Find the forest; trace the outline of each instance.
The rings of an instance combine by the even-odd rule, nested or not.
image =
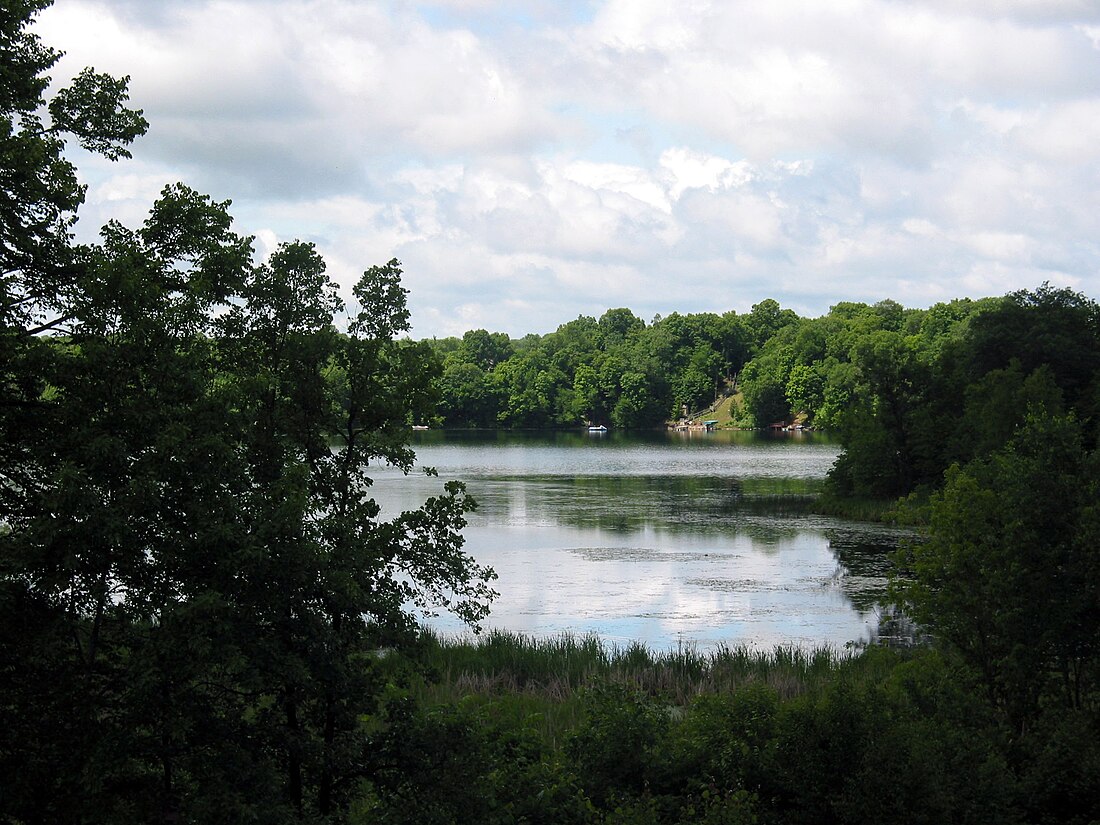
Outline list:
[[[312,244],[293,241],[259,262],[251,239],[234,232],[229,206],[178,183],[166,186],[139,227],[107,223],[96,243],[77,243],[72,228],[84,195],[73,146],[118,161],[149,125],[127,102],[127,81],[87,70],[53,93],[47,73],[59,58],[30,28],[49,0],[22,0],[0,12],[0,772],[0,823],[887,823],[1082,823],[1100,820],[1100,375],[1100,308],[1085,295],[1046,285],[996,298],[908,310],[893,302],[837,305],[824,317],[806,320],[766,299],[744,315],[670,315],[647,324],[623,308],[516,341],[481,329],[454,340],[413,342],[399,261],[369,266],[345,302]],[[491,632],[468,644],[438,639],[418,626],[418,610],[451,610],[476,629],[492,607],[494,574],[465,552],[461,530],[474,503],[457,482],[415,510],[384,518],[371,495],[371,467],[414,468],[409,427],[423,421],[470,427],[658,426],[729,391],[742,398],[737,424],[758,426],[795,418],[837,433],[845,450],[829,478],[833,499],[886,501],[921,534],[899,552],[890,598],[923,629],[921,644],[847,651],[611,649],[594,639],[541,640]]]

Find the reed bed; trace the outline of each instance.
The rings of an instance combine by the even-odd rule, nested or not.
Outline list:
[[[828,647],[808,650],[786,645],[763,651],[743,645],[729,645],[703,650],[689,644],[670,650],[653,650],[640,643],[613,645],[594,635],[563,634],[542,639],[495,629],[479,637],[442,637],[427,630],[422,633],[415,664],[400,656],[384,657],[382,666],[420,676],[396,679],[426,707],[463,709],[487,724],[514,731],[526,730],[556,749],[584,721],[587,689],[615,683],[651,697],[668,709],[670,717],[679,718],[698,697],[736,691],[751,684],[768,687],[782,701],[823,690],[838,679],[883,682],[905,653],[878,647],[839,651]]]
[[[888,500],[852,497],[843,498],[823,493],[810,505],[810,512],[822,515],[832,516],[859,521],[883,523],[897,523],[905,517],[899,510],[899,502],[893,499]]]
[[[883,656],[867,652],[821,648],[806,650],[788,645],[765,650],[738,645],[724,645],[705,650],[686,644],[671,650],[655,651],[640,643],[622,645],[608,644],[596,636],[564,634],[546,639],[496,629],[480,637],[452,639],[426,632],[422,652],[438,690],[453,699],[472,695],[529,694],[553,701],[567,701],[586,687],[598,682],[614,682],[661,698],[673,705],[686,705],[697,696],[735,690],[747,684],[763,684],[773,689],[784,700],[813,690],[844,671],[862,678],[883,678],[890,668]]]

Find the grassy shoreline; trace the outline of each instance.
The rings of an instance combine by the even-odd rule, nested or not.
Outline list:
[[[388,678],[388,695],[378,714],[364,720],[375,772],[361,788],[352,823],[577,823],[581,825],[793,825],[806,822],[871,823],[953,822],[980,825],[990,822],[1087,825],[1095,816],[1098,717],[1094,709],[1051,708],[1032,734],[1015,736],[960,662],[929,645],[900,650],[873,645],[843,649],[717,647],[705,653],[690,646],[655,652],[640,644],[610,646],[594,636],[537,638],[496,630],[477,638],[456,639],[425,632],[415,650],[378,659]]]
[[[745,645],[722,645],[703,651],[690,644],[669,651],[655,651],[638,642],[623,646],[605,643],[597,635],[538,637],[494,629],[480,636],[452,638],[424,630],[415,657],[422,676],[408,682],[409,695],[428,706],[461,706],[484,709],[538,733],[547,742],[559,742],[581,722],[585,692],[611,684],[654,698],[670,709],[683,709],[701,697],[729,694],[751,686],[766,688],[782,701],[819,693],[840,678],[880,685],[907,654],[878,647],[801,649],[790,645],[761,650]],[[403,670],[405,662],[389,662],[395,672]]]

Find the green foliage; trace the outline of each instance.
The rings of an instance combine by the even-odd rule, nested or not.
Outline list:
[[[971,323],[967,339],[969,375],[973,379],[1007,366],[1014,360],[1019,360],[1025,375],[1044,365],[1051,371],[1057,384],[1063,389],[1068,405],[1075,407],[1093,381],[1100,355],[1100,310],[1094,301],[1069,289],[1058,289],[1045,284],[1033,291],[1020,290],[1005,297],[995,310],[982,313]]]
[[[128,100],[127,89],[129,77],[117,79],[107,74],[97,73],[90,69],[83,69],[72,82],[70,86],[59,90],[48,103],[54,130],[68,133],[78,137],[83,148],[112,160],[132,157],[125,147],[147,131],[148,125],[141,112],[125,109],[121,104]]]
[[[764,773],[769,744],[776,734],[776,720],[780,704],[778,692],[759,683],[749,682],[738,690],[710,695],[705,694],[694,699],[682,723],[677,728],[673,749],[676,768],[685,783],[700,795],[719,787],[758,794],[767,779]]]
[[[990,456],[950,470],[943,490],[931,496],[927,539],[908,548],[902,560],[913,579],[896,582],[896,592],[916,619],[926,624],[970,666],[991,702],[1017,731],[1024,732],[1050,700],[1071,708],[1083,708],[1097,699],[1097,659],[1100,652],[1099,591],[1096,585],[1100,556],[1093,541],[1093,504],[1097,483],[1095,459],[1085,454],[1081,426],[1072,418],[1052,414],[1034,405],[1022,427],[1007,445]]]
[[[1004,446],[1022,424],[1029,404],[1042,404],[1049,410],[1073,410],[1086,425],[1086,437],[1092,442],[1100,343],[1096,304],[1082,295],[1044,285],[1033,292],[1019,291],[999,300],[939,304],[896,331],[883,328],[859,333],[852,341],[849,370],[825,381],[825,398],[833,391],[837,402],[829,402],[826,419],[840,431],[846,454],[831,475],[835,493],[844,496],[898,497],[920,488],[940,487],[948,466],[982,457]]]
[[[755,347],[760,349],[783,328],[795,324],[798,319],[796,314],[791,310],[783,310],[776,300],[770,298],[753,305],[745,323]]]
[[[775,347],[765,356],[759,357],[746,365],[740,376],[741,391],[746,409],[756,426],[765,427],[775,423],[785,423],[791,412],[785,390],[789,375],[789,360],[779,348]]]
[[[492,796],[487,792],[490,767],[487,739],[472,718],[452,708],[425,714],[407,701],[398,700],[387,703],[381,731],[370,744],[371,800],[363,814],[370,813],[367,822],[444,824],[468,821],[488,821]]]
[[[69,231],[85,192],[65,151],[67,136],[76,136],[84,147],[112,159],[127,155],[125,146],[148,129],[140,111],[126,109],[126,81],[86,70],[47,101],[44,97],[49,81],[46,73],[61,56],[28,30],[35,15],[50,4],[49,0],[26,0],[9,5],[0,16],[0,57],[4,68],[0,76],[0,208],[0,330],[6,338],[16,330],[32,330],[57,321],[49,315],[62,309],[61,299],[79,290],[82,271],[80,250],[73,248]],[[1,367],[19,351],[11,353],[12,341],[3,342]],[[0,377],[6,383],[12,379],[6,369]],[[45,110],[52,121],[42,121]]]
[[[396,696],[387,703],[369,745],[369,780],[360,791],[350,822],[370,823],[464,823],[474,821],[496,823],[595,823],[597,814],[573,774],[566,770],[561,761],[523,726],[503,724],[489,709],[478,709],[466,703],[428,709]]]
[[[637,796],[652,786],[662,784],[667,771],[669,718],[667,712],[650,697],[617,684],[595,684],[585,694],[587,714],[567,744],[566,751],[582,781],[587,794],[600,806],[614,801],[619,795]]]
[[[109,223],[94,247],[73,247],[68,232],[83,193],[63,152],[65,132],[113,160],[145,126],[140,114],[125,109],[125,82],[87,71],[47,103],[42,98],[55,55],[24,30],[41,2],[7,6],[0,20],[5,63],[0,82],[0,176],[3,182],[0,299],[0,548],[0,690],[0,764],[6,772],[0,819],[13,822],[255,821],[342,820],[364,764],[362,716],[373,711],[381,689],[372,649],[407,639],[414,621],[407,608],[448,608],[475,626],[487,611],[492,575],[463,552],[460,532],[472,503],[456,483],[416,510],[382,519],[369,491],[368,466],[381,460],[409,471],[408,423],[434,409],[438,364],[429,346],[398,339],[409,327],[398,261],[368,269],[358,283],[346,336],[332,326],[343,304],[311,244],[288,243],[257,265],[250,240],[234,233],[228,207],[179,184],[165,188],[140,229]]]
[[[760,427],[795,420],[840,434],[847,457],[833,474],[834,497],[896,498],[922,486],[938,486],[946,466],[1002,444],[1006,433],[1018,423],[1027,398],[1005,390],[998,381],[999,371],[1013,369],[1010,352],[1041,353],[1017,361],[1024,381],[1044,364],[1051,380],[1042,388],[1032,380],[1025,394],[1061,392],[1071,407],[1090,419],[1100,407],[1100,383],[1092,379],[1097,346],[1091,301],[1073,293],[1042,287],[1034,293],[1020,292],[999,300],[958,300],[915,311],[888,300],[872,305],[842,302],[820,319],[802,319],[770,299],[758,303],[748,315],[706,313],[658,317],[648,326],[626,309],[611,309],[598,320],[582,316],[550,334],[511,342],[501,334],[477,330],[446,346],[447,361],[441,417],[448,426],[493,426],[522,427],[567,427],[589,422],[635,428],[659,426],[667,420],[706,409],[725,394],[740,391],[740,424]],[[1082,329],[1082,340],[1068,341]]]
[[[17,779],[64,745],[45,738],[47,714],[60,713],[80,728],[64,734],[77,796],[99,788],[101,820],[157,818],[159,810],[232,821],[247,813],[272,821],[294,812],[328,816],[347,805],[350,778],[361,772],[360,714],[372,708],[377,688],[368,649],[398,640],[410,624],[405,605],[448,608],[474,625],[486,613],[491,575],[462,552],[463,513],[472,506],[459,485],[386,523],[368,494],[367,465],[378,459],[409,469],[413,458],[405,443],[409,417],[433,408],[434,361],[426,347],[393,339],[408,326],[398,262],[368,270],[355,291],[362,302],[343,337],[331,325],[341,303],[309,244],[285,244],[260,266],[251,264],[249,243],[229,232],[225,207],[180,186],[167,188],[141,231],[109,225],[91,263],[87,289],[72,306],[69,338],[47,342],[52,400],[39,402],[36,419],[18,421],[18,451],[2,465],[5,478],[33,479],[33,483],[0,486],[10,530],[0,541],[7,598],[41,616],[40,651],[17,646],[11,651],[39,688],[5,709],[32,721],[40,735],[12,745]],[[58,815],[76,802],[59,792],[43,809]],[[57,693],[41,688],[45,678],[66,686]],[[39,741],[41,757],[27,753]]]
[[[637,334],[646,327],[644,322],[633,314],[629,309],[624,308],[608,309],[600,318],[598,322],[599,330],[604,340],[613,344],[621,344],[633,334]]]
[[[1051,414],[1060,414],[1064,408],[1062,389],[1058,386],[1050,369],[1045,364],[1026,376],[1019,360],[1013,358],[1005,369],[993,369],[979,380],[966,386],[963,416],[958,427],[956,453],[960,455],[986,456],[1004,447],[1024,424],[1030,409],[1041,409]]]
[[[493,373],[487,373],[477,364],[448,359],[439,383],[440,399],[438,411],[443,420],[450,426],[477,428],[491,428],[496,426],[503,401],[498,382]]]
[[[727,389],[749,355],[749,331],[735,314],[671,315],[648,326],[626,308],[608,310],[599,320],[583,316],[544,336],[529,336],[515,343],[502,334],[477,330],[466,333],[459,345],[435,343],[437,348],[447,351],[439,412],[445,426],[537,428],[571,427],[586,423],[612,424],[625,428],[662,427],[668,419],[709,406]]]
[[[460,361],[464,363],[473,364],[486,371],[491,370],[494,366],[507,360],[513,354],[514,348],[509,338],[502,333],[490,333],[483,329],[467,331],[463,336],[462,341],[457,354]]]
[[[785,395],[790,409],[803,412],[817,410],[824,404],[824,383],[825,379],[820,369],[802,364],[798,364],[791,369],[785,389]]]
[[[1089,710],[1061,708],[1047,710],[1017,745],[1014,759],[1020,767],[1020,795],[1027,812],[1027,821],[1052,825],[1063,823],[1070,825],[1085,825],[1096,822],[1100,806],[1100,716],[1095,707]]]
[[[461,821],[459,810],[475,811],[480,821],[679,823],[959,822],[1087,821],[1096,814],[1093,774],[1095,716],[1050,714],[1025,741],[1011,741],[985,703],[957,675],[955,660],[929,649],[905,655],[875,647],[844,657],[787,652],[743,653],[741,675],[758,674],[734,686],[715,683],[712,670],[731,662],[732,652],[718,653],[693,670],[696,688],[678,698],[647,683],[622,681],[627,668],[675,667],[684,652],[652,653],[635,648],[598,654],[598,641],[537,643],[502,635],[486,644],[432,643],[430,655],[453,663],[437,673],[442,689],[403,710],[416,720],[392,719],[373,741],[377,754],[404,754],[390,775],[407,785],[403,797],[379,783],[366,796],[376,821],[405,821],[401,800],[411,795],[410,812],[444,804],[450,812],[436,821]],[[578,695],[584,707],[561,736],[535,735],[541,718],[554,713],[554,706],[576,704]],[[800,662],[808,678],[792,693],[764,683],[761,677]],[[571,655],[585,660],[587,671],[576,683],[551,678]],[[524,679],[508,678],[515,669],[527,673]]]

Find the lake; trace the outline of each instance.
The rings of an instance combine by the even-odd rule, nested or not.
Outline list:
[[[637,640],[659,650],[688,643],[703,648],[726,643],[768,648],[778,645],[842,647],[869,638],[879,627],[877,605],[883,595],[889,555],[904,534],[896,529],[805,513],[805,501],[819,491],[840,447],[817,434],[707,433],[591,434],[583,433],[526,434],[429,431],[413,433],[419,466],[435,467],[439,478],[373,467],[374,494],[385,515],[417,507],[450,479],[462,480],[479,505],[464,532],[467,552],[499,573],[494,588],[501,592],[485,625],[539,636],[594,632],[614,644]],[[451,616],[431,618],[428,624],[445,633],[462,631],[463,625]]]

